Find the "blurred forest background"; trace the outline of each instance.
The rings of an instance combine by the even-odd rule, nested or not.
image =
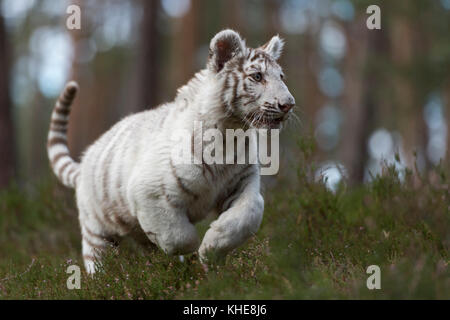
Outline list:
[[[314,157],[318,164],[317,176],[326,175],[329,187],[334,188],[344,174],[353,185],[369,180],[381,170],[381,159],[401,169],[407,166],[423,172],[449,155],[450,145],[448,130],[450,115],[450,0],[390,1],[322,0],[318,1],[296,0],[213,0],[70,0],[0,0],[0,189],[15,180],[23,187],[39,179],[48,178],[50,173],[45,147],[50,115],[55,100],[66,82],[72,78],[80,83],[81,91],[74,104],[69,127],[69,145],[73,157],[78,158],[86,147],[121,118],[130,113],[150,108],[173,99],[178,88],[205,66],[210,39],[220,30],[228,27],[239,31],[250,46],[257,47],[277,33],[287,41],[281,63],[288,77],[287,83],[299,106],[296,111],[301,120],[301,124],[293,124],[283,132],[281,176],[289,176],[289,167],[283,164],[296,162],[295,140],[307,135],[313,137],[317,146]],[[376,3],[381,9],[381,30],[369,30],[366,26],[366,7]],[[74,3],[81,7],[81,30],[66,29],[67,6]]]

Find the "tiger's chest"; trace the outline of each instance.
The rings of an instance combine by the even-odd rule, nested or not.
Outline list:
[[[193,223],[203,219],[212,211],[221,211],[221,205],[232,192],[238,188],[240,173],[250,165],[212,165],[202,164],[188,171],[180,179],[177,183],[186,183],[179,189],[185,189],[183,193],[191,193],[185,197],[189,218]]]

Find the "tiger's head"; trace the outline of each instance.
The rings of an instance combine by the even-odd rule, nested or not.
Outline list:
[[[264,128],[271,129],[280,128],[283,121],[287,119],[292,111],[295,101],[284,82],[284,73],[277,61],[281,54],[284,44],[283,40],[276,35],[267,43],[256,49],[247,47],[244,41],[237,32],[230,30],[222,30],[210,41],[208,68],[215,76],[220,85],[220,99],[228,118],[241,123],[246,128]]]

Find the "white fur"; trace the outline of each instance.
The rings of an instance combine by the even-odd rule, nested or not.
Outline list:
[[[284,41],[277,35],[276,35],[264,46],[264,50],[269,54],[276,60],[278,60],[281,55],[284,45]]]
[[[264,201],[260,193],[259,165],[215,165],[206,170],[203,165],[190,164],[174,165],[170,153],[175,144],[170,138],[175,129],[184,129],[192,133],[194,121],[202,121],[204,130],[215,127],[223,132],[228,128],[255,126],[258,121],[247,122],[240,120],[250,111],[264,110],[263,102],[273,105],[272,111],[277,114],[276,104],[285,101],[293,104],[293,99],[280,77],[281,69],[273,60],[249,62],[260,51],[247,48],[244,42],[236,32],[227,29],[215,36],[211,42],[211,57],[207,68],[198,73],[187,85],[179,89],[176,99],[155,109],[128,116],[114,126],[87,149],[80,165],[80,175],[76,182],[76,194],[83,237],[83,253],[87,270],[91,273],[95,271],[94,262],[90,257],[101,258],[95,247],[104,247],[107,242],[103,238],[126,235],[134,226],[139,225],[151,240],[167,253],[181,255],[198,250],[201,260],[206,260],[209,253],[222,257],[228,252],[240,245],[257,231],[262,220]],[[242,66],[245,73],[254,72],[255,63],[266,78],[263,86],[232,70],[232,61],[239,58],[247,59]],[[203,219],[212,211],[220,214],[200,241],[193,223]],[[217,70],[216,41],[225,41],[233,51],[229,60]],[[246,98],[231,100],[243,92],[244,81],[254,99]],[[270,54],[279,54],[281,48],[273,43],[266,48]],[[234,111],[224,112],[224,106],[234,105]],[[229,88],[223,91],[226,80]]]

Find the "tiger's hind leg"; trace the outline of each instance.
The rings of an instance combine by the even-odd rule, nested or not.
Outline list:
[[[93,275],[96,271],[96,265],[101,265],[101,261],[102,255],[107,248],[117,246],[119,241],[118,237],[110,234],[98,218],[96,218],[95,213],[88,212],[81,206],[79,206],[80,210],[79,220],[80,220],[82,240],[82,254],[86,272]]]
[[[101,232],[93,231],[87,226],[85,221],[81,228],[82,230],[82,249],[83,259],[86,270],[90,275],[96,272],[96,264],[101,264],[101,257],[105,250],[109,247],[114,247],[118,245],[118,240],[111,237],[104,236]]]

